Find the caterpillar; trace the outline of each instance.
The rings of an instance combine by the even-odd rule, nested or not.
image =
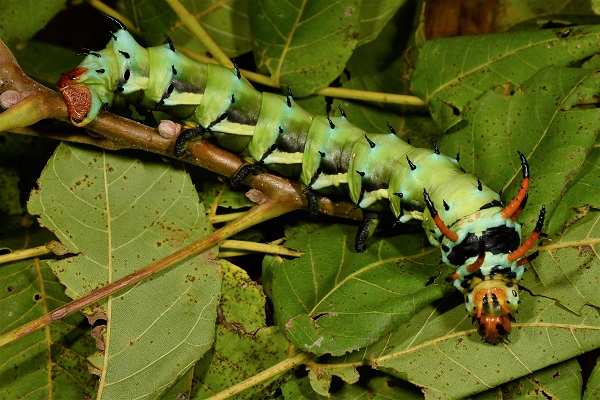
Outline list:
[[[167,112],[193,127],[182,132],[175,141],[174,152],[175,157],[184,157],[189,140],[212,137],[227,150],[255,159],[255,163],[245,165],[232,180],[239,183],[249,174],[256,173],[264,166],[279,172],[295,173],[306,188],[310,212],[317,210],[316,193],[344,194],[362,210],[364,217],[358,228],[355,244],[356,251],[364,251],[367,240],[382,213],[393,213],[397,224],[414,219],[420,220],[430,243],[441,250],[442,261],[456,270],[449,278],[464,295],[466,308],[483,340],[494,345],[507,341],[519,302],[519,282],[524,272],[524,267],[535,255],[524,257],[540,235],[544,222],[545,210],[542,206],[533,234],[521,245],[521,228],[516,219],[525,207],[530,178],[526,157],[519,151],[523,177],[520,189],[514,198],[504,207],[499,194],[460,167],[458,159],[443,155],[434,143],[433,150],[414,147],[398,138],[389,123],[390,133],[368,133],[351,124],[340,107],[340,117],[313,116],[295,102],[289,89],[286,96],[259,92],[242,79],[237,66],[231,69],[216,65],[196,62],[177,51],[167,35],[167,44],[148,48],[139,45],[120,21],[113,19],[117,27],[105,49],[95,52],[86,49],[84,59],[76,68],[62,75],[56,84],[66,103],[71,123],[82,127],[94,120],[100,111],[119,99]]]

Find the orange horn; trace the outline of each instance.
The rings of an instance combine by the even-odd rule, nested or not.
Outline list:
[[[427,192],[424,188],[424,199],[427,207],[436,225],[445,238],[453,242],[458,242],[458,235],[447,226],[444,223],[439,216],[436,209]]]
[[[479,251],[478,258],[471,264],[466,267],[466,268],[469,273],[473,273],[479,270],[485,259],[486,252],[485,244],[483,240],[483,237],[479,237]]]
[[[521,183],[521,187],[519,191],[513,200],[502,210],[501,214],[504,219],[510,218],[517,210],[520,206],[525,196],[529,186],[529,169],[527,161],[523,153],[519,152],[518,153],[521,161],[523,174],[523,178]]]
[[[543,227],[545,216],[545,207],[543,204],[534,230],[530,237],[517,249],[513,252],[508,255],[508,261],[512,262],[524,256],[527,251],[531,248],[538,238],[540,234]]]

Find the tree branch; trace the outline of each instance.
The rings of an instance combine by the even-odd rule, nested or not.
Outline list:
[[[172,158],[175,138],[165,138],[158,135],[157,130],[131,120],[106,112],[101,112],[97,118],[84,129],[75,128],[69,124],[64,130],[58,131],[39,125],[31,126],[44,119],[54,119],[68,122],[68,114],[63,100],[59,93],[45,87],[34,81],[25,74],[6,45],[0,41],[0,96],[7,91],[14,91],[18,93],[17,102],[0,115],[0,131],[6,131],[80,143],[85,143],[109,150],[128,149],[137,149]],[[188,144],[188,155],[182,160],[229,178],[233,177],[244,163],[239,157],[215,146],[204,139]],[[261,191],[268,198],[289,202],[288,209],[307,209],[307,201],[298,182],[268,173],[246,177],[244,184]],[[360,219],[362,213],[358,210],[351,212],[352,204],[345,202],[335,202],[322,197],[318,207],[321,213],[344,218]],[[89,131],[93,132],[98,135],[90,135]]]

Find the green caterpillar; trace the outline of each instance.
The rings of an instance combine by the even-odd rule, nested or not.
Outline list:
[[[431,244],[441,249],[443,262],[457,268],[452,277],[455,287],[465,294],[466,307],[484,340],[493,344],[501,343],[508,337],[519,301],[519,281],[524,271],[523,265],[532,259],[524,256],[540,235],[545,213],[543,206],[533,233],[521,246],[520,225],[515,221],[525,205],[529,180],[529,169],[525,155],[519,153],[523,170],[523,178],[519,192],[507,206],[503,206],[500,195],[460,168],[458,161],[441,154],[434,144],[434,151],[414,147],[399,139],[390,128],[390,134],[368,134],[348,122],[343,112],[341,117],[313,116],[296,104],[291,97],[258,92],[242,79],[238,70],[197,62],[176,51],[170,40],[165,45],[148,48],[141,47],[118,20],[114,20],[118,27],[106,48],[97,52],[88,51],[79,66],[62,75],[57,85],[65,100],[71,120],[76,126],[84,126],[94,120],[101,109],[110,105],[118,98],[167,112],[194,127],[181,133],[175,144],[175,157],[185,156],[187,143],[194,138],[215,137],[222,147],[257,160],[255,164],[244,167],[233,180],[239,182],[263,165],[276,170],[300,171],[299,179],[306,187],[313,211],[317,208],[314,192],[344,194],[363,210],[364,218],[358,230],[355,248],[362,251],[380,213],[390,210],[400,223],[419,218]]]

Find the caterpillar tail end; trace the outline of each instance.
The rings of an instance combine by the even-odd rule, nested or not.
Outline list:
[[[63,74],[56,84],[57,88],[62,95],[68,110],[70,121],[76,126],[84,126],[88,124],[92,118],[90,116],[93,102],[91,93],[88,87],[79,83],[80,79],[88,72],[87,68],[77,67]]]

